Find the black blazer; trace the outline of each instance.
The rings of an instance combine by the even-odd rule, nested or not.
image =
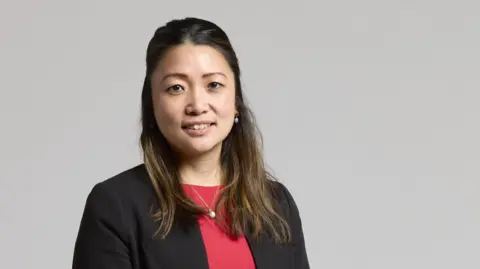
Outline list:
[[[163,240],[153,236],[157,228],[156,224],[150,216],[150,210],[155,202],[155,195],[144,165],[139,165],[117,175],[94,186],[87,199],[74,249],[73,262],[73,269],[208,269],[208,263],[199,227],[195,225],[188,229],[184,229],[176,223],[168,236]],[[275,244],[266,237],[260,242],[254,242],[248,230],[244,232],[250,246],[257,269],[309,269],[309,264],[306,253],[301,221],[297,207],[290,193],[281,183],[277,183],[277,193],[291,228],[293,239],[291,243],[281,246]]]

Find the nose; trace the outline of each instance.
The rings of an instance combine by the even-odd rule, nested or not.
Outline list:
[[[207,94],[204,90],[200,88],[196,88],[189,91],[188,93],[186,110],[186,114],[191,115],[198,115],[206,113],[208,110],[208,98]]]

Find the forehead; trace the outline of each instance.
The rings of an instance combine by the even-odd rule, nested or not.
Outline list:
[[[172,72],[193,73],[206,73],[217,72],[230,73],[230,68],[224,56],[216,49],[210,46],[204,45],[199,45],[185,44],[170,48],[158,64],[157,69],[160,73]]]

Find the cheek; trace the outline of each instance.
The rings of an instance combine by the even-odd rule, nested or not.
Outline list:
[[[230,118],[233,120],[234,115],[236,110],[235,105],[235,98],[234,94],[230,94],[223,96],[222,100],[219,102],[219,106],[217,108],[217,112],[220,117],[229,119]]]
[[[175,124],[180,120],[177,119],[179,114],[178,112],[178,108],[174,105],[171,103],[165,102],[161,102],[161,101],[154,104],[154,110],[156,121],[157,119],[157,124],[161,126],[167,126]]]
[[[222,121],[222,122],[226,122],[233,121],[235,113],[235,105],[225,104],[217,108],[216,112],[218,119]]]

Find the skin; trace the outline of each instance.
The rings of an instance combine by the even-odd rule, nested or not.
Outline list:
[[[212,47],[203,45],[184,44],[171,48],[161,60],[152,76],[152,97],[155,117],[160,130],[180,158],[179,171],[183,182],[191,184],[204,186],[221,184],[220,155],[222,143],[233,127],[236,112],[235,105],[235,86],[234,75],[222,54]],[[185,128],[195,122],[206,122],[214,124],[204,131],[192,132]]]

